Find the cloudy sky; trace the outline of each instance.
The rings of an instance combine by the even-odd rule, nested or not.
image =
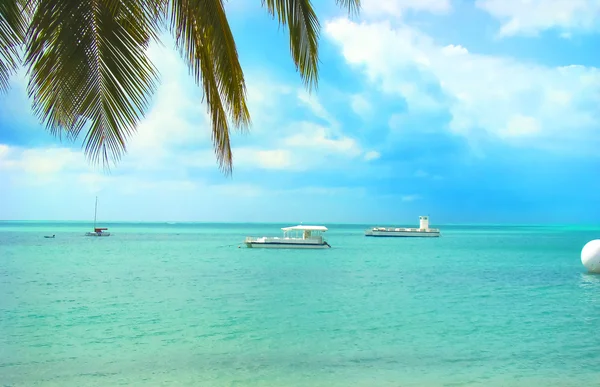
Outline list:
[[[87,163],[79,143],[62,142],[48,134],[31,113],[23,71],[14,79],[10,93],[0,96],[0,219],[86,220],[93,216],[94,196],[99,195],[101,220],[193,221],[372,222],[418,223],[417,215],[430,214],[433,223],[597,223],[600,219],[600,19],[600,0],[364,0],[360,17],[349,17],[330,0],[314,1],[321,21],[321,57],[319,90],[311,95],[304,89],[290,57],[287,36],[267,14],[259,0],[229,0],[228,12],[247,80],[253,126],[250,132],[233,136],[234,172],[228,178],[219,171],[210,140],[210,127],[201,94],[167,38],[149,52],[161,72],[161,85],[145,118],[129,144],[128,153],[109,174]]]

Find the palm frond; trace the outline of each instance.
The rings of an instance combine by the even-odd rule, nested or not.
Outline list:
[[[318,43],[320,31],[320,24],[312,6],[311,0],[262,0],[262,4],[266,7],[270,15],[273,17],[277,16],[280,25],[288,25],[291,52],[296,68],[309,91],[318,86],[319,56]],[[360,0],[336,0],[337,4],[348,8],[349,12],[358,12],[360,5]]]
[[[19,49],[23,42],[26,26],[25,21],[24,4],[23,0],[0,0],[0,93],[8,91],[9,85],[9,81],[10,77],[17,68],[20,62]]]
[[[28,87],[35,112],[53,134],[60,134],[64,131],[73,138],[77,138],[83,128],[88,127],[84,142],[86,155],[94,162],[102,161],[106,167],[110,161],[117,161],[126,149],[126,140],[135,129],[147,106],[156,84],[156,70],[145,54],[144,49],[151,39],[156,38],[161,1],[144,0],[38,0],[27,35],[27,49],[25,61],[31,76]]]
[[[347,8],[350,15],[356,15],[359,13],[361,6],[361,0],[336,0],[336,4],[337,4],[342,7]]]
[[[318,84],[318,64],[319,60],[318,49],[318,42],[320,30],[320,24],[313,8],[310,0],[262,0],[264,6],[266,5],[269,14],[273,17],[277,16],[280,24],[288,27],[291,53],[295,65],[308,89],[316,88]]]
[[[196,82],[202,85],[212,123],[212,139],[219,166],[228,175],[232,170],[232,155],[230,145],[230,118],[236,127],[244,129],[250,125],[250,116],[246,101],[246,86],[235,43],[224,10],[222,0],[171,0],[170,9],[170,29],[175,34],[176,43]]]

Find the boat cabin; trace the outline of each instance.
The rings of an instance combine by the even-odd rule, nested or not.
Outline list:
[[[295,226],[282,228],[284,235],[284,239],[300,239],[307,240],[309,239],[322,240],[323,236],[322,233],[328,230],[325,226],[309,226],[299,225]]]

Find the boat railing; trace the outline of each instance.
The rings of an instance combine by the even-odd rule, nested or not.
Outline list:
[[[308,243],[323,243],[323,236],[312,235],[308,238],[298,237],[257,237],[247,236],[244,243],[260,242],[281,241],[289,240],[302,241],[311,241]]]
[[[369,230],[371,231],[392,232],[439,232],[440,230],[441,229],[433,228],[424,229],[418,228],[397,228],[391,227],[387,228],[383,227],[376,227]]]

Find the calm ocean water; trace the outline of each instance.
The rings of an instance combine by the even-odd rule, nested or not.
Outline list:
[[[279,235],[282,225],[206,224],[108,224],[113,235],[105,239],[82,236],[91,226],[85,223],[0,222],[0,386],[427,386],[600,386],[600,276],[587,274],[580,261],[580,250],[588,240],[600,238],[600,228],[566,227],[443,226],[441,239],[364,238],[364,226],[328,225],[331,250],[270,250],[237,248],[246,235]],[[56,239],[43,239],[46,234],[56,234]]]

